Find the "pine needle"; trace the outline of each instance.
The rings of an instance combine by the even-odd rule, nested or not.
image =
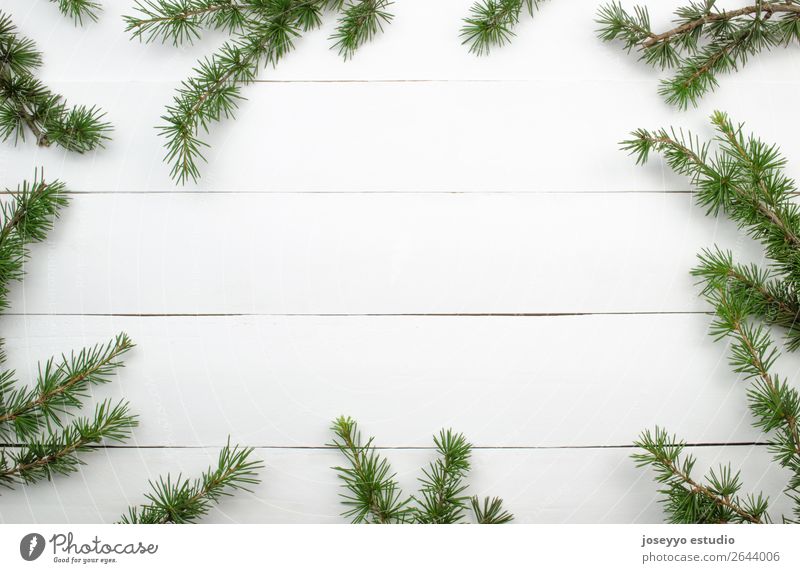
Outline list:
[[[740,70],[753,56],[765,51],[800,43],[800,0],[769,1],[757,0],[738,9],[726,10],[718,8],[716,0],[691,0],[689,4],[676,10],[674,27],[661,33],[653,32],[647,7],[636,6],[630,14],[616,0],[599,8],[596,21],[599,25],[598,36],[604,41],[620,41],[626,51],[636,50],[640,55],[640,59],[660,69],[676,69],[673,77],[662,81],[659,92],[667,102],[685,110],[689,105],[697,106],[701,98],[718,87],[718,76]]]
[[[662,155],[670,168],[692,180],[697,202],[712,215],[724,213],[763,247],[770,264],[767,268],[736,263],[731,252],[716,247],[700,252],[698,266],[691,272],[700,280],[701,294],[716,312],[709,333],[716,339],[729,341],[731,368],[749,382],[747,395],[754,426],[771,437],[769,449],[775,461],[791,474],[785,493],[794,501],[794,519],[800,519],[800,393],[774,371],[780,352],[772,337],[770,326],[784,327],[788,350],[800,348],[800,331],[797,318],[800,313],[800,210],[794,200],[797,190],[795,182],[783,173],[786,163],[777,146],[764,143],[759,138],[744,133],[744,125],[733,123],[725,113],[715,112],[710,119],[717,132],[713,142],[702,142],[692,134],[674,130],[637,130],[621,145],[643,164],[653,151]],[[644,432],[637,444],[647,452],[633,456],[639,464],[654,467],[658,481],[668,486],[661,491],[670,521],[681,523],[710,522],[768,522],[767,499],[761,494],[738,497],[742,486],[738,475],[728,465],[706,476],[706,486],[692,480],[690,473],[694,462],[691,456],[681,459],[683,447],[657,427],[654,433]]]
[[[0,440],[8,443],[0,448],[0,485],[10,488],[19,483],[30,483],[75,471],[83,462],[79,456],[103,441],[125,441],[136,424],[136,417],[130,413],[127,402],[112,404],[109,400],[97,405],[91,417],[74,418],[74,411],[81,408],[91,386],[106,383],[118,368],[122,367],[121,356],[134,347],[129,338],[123,333],[105,345],[99,345],[53,359],[40,366],[36,383],[31,387],[20,387],[12,370],[0,371]],[[46,182],[37,172],[32,182],[23,182],[0,207],[0,309],[7,309],[10,284],[24,277],[24,263],[29,256],[28,245],[45,239],[60,211],[67,203],[64,185],[57,181]],[[0,363],[5,360],[0,340]]]
[[[170,175],[180,185],[200,178],[200,164],[206,161],[204,153],[208,147],[202,136],[210,131],[212,124],[234,117],[243,96],[242,87],[256,80],[261,69],[275,65],[294,49],[295,43],[303,34],[320,26],[324,11],[342,12],[333,38],[333,47],[346,59],[352,58],[358,48],[375,37],[393,18],[386,8],[392,3],[387,0],[354,0],[346,5],[343,0],[138,0],[135,5],[136,15],[125,17],[126,26],[132,37],[145,42],[161,41],[178,45],[199,40],[205,29],[223,30],[230,36],[227,42],[215,53],[198,62],[191,77],[183,82],[162,117],[163,123],[157,128],[166,145],[165,161],[170,165]]]
[[[216,466],[210,467],[195,480],[186,479],[179,475],[174,479],[169,475],[162,477],[156,482],[150,482],[151,492],[145,495],[149,503],[138,506],[130,507],[127,513],[121,517],[120,523],[135,524],[179,524],[194,523],[197,519],[206,515],[214,504],[219,503],[223,497],[230,496],[237,491],[252,491],[247,487],[260,483],[257,470],[264,468],[260,460],[249,460],[253,452],[252,448],[231,447],[229,442],[220,452]]]
[[[348,465],[333,467],[343,484],[342,503],[347,509],[342,515],[355,523],[390,524],[447,524],[464,523],[466,509],[471,508],[478,524],[502,524],[512,521],[514,516],[503,510],[501,498],[486,498],[482,504],[476,496],[470,497],[464,494],[468,488],[464,482],[469,472],[472,447],[463,434],[444,429],[433,438],[438,458],[423,470],[418,495],[408,497],[404,496],[387,460],[377,452],[372,437],[363,443],[356,421],[349,417],[338,417],[331,428],[336,437],[331,444],[345,456]]]
[[[19,36],[9,16],[0,11],[0,140],[12,140],[15,144],[25,140],[26,133],[32,135],[39,146],[47,147],[54,144],[68,150],[83,153],[101,147],[108,138],[112,126],[103,119],[105,115],[98,107],[81,105],[69,107],[62,96],[54,93],[42,84],[34,75],[42,63],[42,58],[32,40]]]
[[[471,8],[469,16],[464,19],[464,24],[460,33],[462,44],[468,46],[470,52],[479,56],[488,55],[494,47],[501,47],[509,43],[515,35],[513,30],[519,23],[524,10],[532,17],[543,0],[477,0]]]

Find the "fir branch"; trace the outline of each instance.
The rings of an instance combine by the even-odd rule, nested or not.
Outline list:
[[[230,447],[230,439],[227,444],[220,452],[216,467],[210,467],[196,480],[183,479],[180,475],[174,480],[168,474],[166,478],[160,477],[157,482],[150,482],[152,491],[146,495],[149,503],[129,508],[128,512],[121,517],[120,523],[133,524],[179,524],[194,523],[197,519],[206,515],[214,504],[219,503],[223,497],[232,495],[237,491],[251,491],[248,486],[260,483],[257,472],[264,467],[260,460],[249,460],[254,448]]]
[[[82,25],[85,18],[92,21],[97,21],[98,13],[101,9],[101,5],[92,0],[49,0],[58,3],[58,7],[62,14],[72,19],[77,24]]]
[[[690,5],[689,9],[683,9],[677,13],[682,17],[682,22],[677,26],[662,33],[653,35],[643,42],[643,48],[650,48],[657,44],[666,42],[677,36],[685,36],[695,33],[697,29],[713,23],[722,23],[727,24],[731,21],[741,17],[763,13],[770,15],[777,13],[785,13],[791,15],[800,15],[800,4],[784,1],[784,3],[774,2],[765,2],[728,11],[712,11],[716,2],[703,2]]]
[[[80,408],[90,385],[106,382],[114,370],[122,365],[119,358],[133,346],[125,334],[121,334],[112,342],[65,356],[57,363],[52,359],[39,369],[38,380],[34,387],[17,389],[14,371],[0,371],[0,439],[15,442],[0,446],[0,485],[11,487],[16,483],[30,483],[75,471],[82,462],[78,455],[103,440],[121,441],[127,438],[136,422],[125,401],[114,405],[107,401],[97,405],[92,418],[77,418],[66,424],[63,418],[68,409]],[[12,195],[11,200],[3,203],[0,212],[0,309],[8,307],[9,282],[23,278],[23,264],[28,256],[27,244],[45,239],[62,207],[67,204],[64,185],[57,181],[47,182],[36,173],[31,183],[23,182]],[[4,361],[5,355],[0,348],[0,362]]]
[[[661,82],[659,92],[669,104],[677,105],[680,109],[686,109],[690,103],[694,106],[704,94],[718,87],[717,75],[735,70],[746,63],[749,55],[762,49],[758,41],[752,39],[764,37],[760,28],[764,21],[756,19],[751,27],[743,27],[726,36],[712,42],[697,51],[697,53],[684,59],[681,66],[675,76]]]
[[[463,494],[467,488],[463,481],[470,468],[471,446],[467,441],[463,434],[455,434],[450,430],[442,430],[438,436],[433,436],[439,458],[430,464],[429,468],[423,471],[424,475],[421,479],[420,497],[415,497],[416,506],[414,514],[415,521],[419,523],[442,524],[452,524],[462,520],[469,498]]]
[[[718,471],[711,470],[706,477],[706,486],[691,477],[696,460],[690,455],[683,456],[684,444],[668,434],[664,429],[656,427],[654,431],[645,430],[634,444],[645,452],[631,455],[638,467],[651,466],[656,472],[656,481],[666,486],[658,492],[664,495],[663,501],[670,523],[764,523],[770,521],[767,512],[768,500],[761,495],[742,498],[738,495],[742,486],[739,473],[733,473],[730,466],[721,466]]]
[[[222,30],[234,36],[249,32],[250,28],[271,19],[299,11],[301,18],[301,28],[306,31],[317,27],[321,24],[320,12],[325,9],[338,10],[342,8],[344,0],[295,0],[291,2],[284,2],[276,0],[136,0],[134,9],[138,14],[123,17],[126,24],[126,31],[130,32],[132,37],[148,43],[155,41],[170,42],[177,46],[200,38],[203,29]]]
[[[35,43],[30,39],[17,35],[15,25],[7,14],[0,12],[0,63],[1,69],[9,69],[11,73],[18,75],[31,74],[42,65],[41,54],[37,51]]]
[[[599,39],[608,42],[618,40],[623,42],[625,50],[629,52],[640,45],[651,41],[657,35],[652,32],[649,13],[646,7],[634,6],[632,14],[627,12],[618,2],[614,1],[600,7],[598,11],[596,21],[600,26],[597,32]],[[669,67],[677,62],[676,53],[669,49],[659,54],[655,60],[662,67]],[[642,57],[652,64],[655,51],[651,50],[643,53]],[[671,48],[670,44],[665,45]]]
[[[800,419],[800,398],[796,390],[770,372],[780,355],[765,327],[760,324],[754,324],[747,319],[757,314],[752,301],[733,292],[724,285],[707,292],[706,297],[716,308],[716,318],[711,327],[711,333],[716,339],[731,338],[731,363],[735,372],[744,374],[746,378],[754,382],[748,392],[750,408],[755,420],[754,425],[766,433],[775,431],[776,439],[769,447],[781,465],[800,473],[800,431],[797,424]]]
[[[125,18],[127,29],[133,37],[148,42],[157,40],[179,44],[199,38],[203,29],[222,29],[233,36],[216,53],[200,61],[194,69],[194,76],[184,81],[162,117],[163,123],[157,128],[166,141],[165,161],[171,166],[170,175],[180,185],[200,177],[199,163],[206,161],[202,151],[209,146],[200,138],[203,132],[208,133],[211,124],[233,117],[242,98],[241,86],[254,82],[261,67],[274,66],[294,48],[294,43],[303,33],[320,27],[324,10],[343,11],[334,39],[334,47],[348,60],[356,49],[379,33],[393,18],[385,9],[392,3],[387,0],[354,0],[345,6],[343,0],[138,0],[135,7],[137,14]]]
[[[333,47],[345,60],[352,58],[357,49],[364,44],[370,41],[379,33],[383,32],[383,25],[392,23],[393,15],[386,11],[387,7],[393,3],[389,0],[353,0],[343,7],[342,14],[338,21],[336,31],[330,39],[335,40]]]
[[[409,519],[408,500],[400,500],[401,493],[388,461],[377,453],[373,445],[374,439],[370,437],[366,443],[362,443],[361,434],[355,421],[348,417],[338,417],[331,428],[337,438],[329,445],[338,449],[347,459],[349,467],[338,466],[334,468],[347,491],[341,495],[343,505],[350,508],[343,513],[344,517],[351,518],[353,523],[366,523],[387,524],[406,523]]]
[[[260,67],[275,64],[294,47],[293,42],[301,33],[319,25],[319,13],[331,0],[261,0],[259,19],[247,20],[245,31],[235,39],[228,42],[214,55],[199,63],[195,70],[195,76],[183,82],[162,120],[166,123],[158,128],[161,136],[166,138],[167,154],[164,160],[172,165],[171,176],[182,185],[189,179],[196,181],[199,176],[199,161],[205,161],[201,148],[208,146],[198,137],[201,130],[207,132],[211,123],[232,117],[242,97],[240,86],[253,82]]]
[[[56,364],[52,358],[40,367],[37,382],[33,388],[13,389],[13,372],[5,372],[0,382],[0,438],[7,439],[13,436],[20,440],[33,439],[37,432],[52,426],[62,427],[62,417],[68,409],[80,408],[90,386],[107,383],[114,372],[123,365],[119,358],[134,346],[126,334],[122,333],[107,344],[81,350],[78,354],[73,353],[68,357],[62,355],[60,362]]]
[[[735,264],[731,251],[723,251],[718,248],[714,250],[705,249],[699,256],[700,264],[691,272],[695,276],[700,277],[703,288],[703,295],[707,295],[721,288],[729,289],[734,297],[748,300],[754,316],[760,316],[769,324],[783,327],[786,331],[786,346],[791,351],[800,348],[800,295],[770,270],[761,269],[755,264],[747,265]]]
[[[663,129],[658,131],[638,130],[633,133],[634,138],[623,143],[623,148],[636,156],[639,163],[646,162],[651,151],[660,152],[673,170],[689,177],[696,188],[697,202],[712,214],[723,211],[752,237],[763,244],[768,256],[791,284],[800,286],[800,211],[792,198],[796,191],[795,183],[783,173],[785,161],[776,146],[766,144],[753,136],[743,136],[743,125],[734,126],[726,114],[717,111],[711,117],[717,133],[715,140],[720,150],[712,156],[709,151],[710,146],[690,134]]]
[[[177,46],[200,38],[203,28],[224,30],[230,33],[242,31],[248,19],[252,18],[264,3],[260,0],[137,0],[134,6],[137,15],[123,17],[126,24],[126,31],[131,33],[132,37],[148,43],[154,41],[170,42]]]
[[[9,453],[5,450],[0,451],[0,484],[10,488],[16,483],[32,483],[58,475],[65,475],[75,471],[84,463],[77,454],[90,450],[92,445],[105,440],[121,442],[130,436],[131,429],[137,425],[136,416],[130,414],[127,402],[120,402],[113,406],[110,401],[105,401],[97,405],[92,418],[77,418],[67,426],[57,431],[53,431]]]
[[[477,0],[470,9],[470,15],[464,19],[464,25],[461,30],[462,45],[469,45],[469,51],[479,56],[489,54],[493,46],[501,47],[510,42],[514,34],[513,29],[519,23],[523,10],[527,9],[528,15],[533,16],[543,0]]]
[[[0,11],[0,139],[7,140],[13,138],[15,144],[19,141],[24,141],[26,129],[34,136],[38,145],[46,147],[54,144],[68,150],[83,153],[102,146],[111,130],[110,124],[104,121],[104,113],[96,107],[79,106],[69,107],[61,96],[52,92],[34,77],[33,73],[41,64],[41,55],[32,41],[19,36],[9,16]]]
[[[8,307],[9,282],[21,280],[23,273],[23,265],[29,254],[27,244],[43,241],[52,228],[53,222],[59,215],[60,209],[67,204],[64,185],[58,181],[46,182],[37,171],[32,182],[24,181],[11,195],[11,200],[0,204],[0,310]]]
[[[167,123],[159,127],[160,135],[166,138],[167,152],[165,160],[172,164],[171,175],[178,183],[183,184],[190,178],[195,182],[199,176],[198,160],[206,161],[201,149],[208,146],[198,138],[199,130],[208,131],[209,123],[232,117],[242,97],[240,86],[253,82],[262,63],[275,63],[293,47],[293,40],[299,35],[294,22],[284,15],[271,20],[265,25],[238,40],[226,43],[217,54],[199,64],[195,70],[196,76],[183,82],[172,104],[167,107],[167,114],[161,117]]]
[[[736,71],[747,63],[750,57],[763,51],[800,42],[800,0],[787,0],[780,2],[758,0],[747,6],[733,10],[721,10],[716,7],[716,0],[693,0],[677,10],[675,27],[657,34],[651,28],[649,14],[645,7],[636,6],[631,15],[615,1],[600,8],[596,21],[600,25],[598,36],[604,41],[620,40],[628,52],[634,49],[640,52],[640,59],[661,69],[677,68],[677,73],[671,78],[662,82],[660,93],[670,103],[684,109],[690,105],[696,105],[702,96],[718,87],[718,75]]]
[[[348,417],[338,417],[331,428],[337,438],[330,445],[339,450],[347,459],[349,466],[333,468],[344,483],[343,503],[348,509],[342,514],[354,523],[397,524],[407,523],[426,524],[448,524],[463,523],[465,512],[470,505],[478,523],[501,524],[510,522],[514,516],[504,510],[501,498],[485,498],[482,505],[478,498],[464,495],[468,487],[464,481],[470,469],[471,445],[462,434],[443,429],[434,439],[438,458],[431,463],[419,480],[421,485],[418,494],[406,499],[403,495],[387,460],[376,452],[372,436],[363,444],[356,422]]]
[[[711,118],[717,132],[714,152],[709,143],[702,143],[694,136],[673,130],[639,130],[622,146],[635,155],[640,163],[646,162],[651,151],[661,152],[669,166],[679,173],[689,176],[696,189],[696,200],[712,214],[724,212],[753,238],[761,242],[771,263],[768,269],[734,263],[731,253],[716,249],[702,251],[699,264],[692,272],[699,277],[703,295],[716,311],[710,331],[715,338],[731,340],[731,367],[751,382],[747,392],[749,407],[755,426],[770,436],[769,449],[777,463],[791,472],[786,492],[795,503],[795,516],[800,518],[800,393],[772,371],[779,355],[767,325],[771,324],[786,327],[787,347],[791,350],[800,347],[797,319],[800,306],[800,212],[794,202],[795,183],[782,172],[786,162],[776,146],[766,144],[756,137],[743,135],[743,125],[734,125],[725,114],[717,112]],[[666,433],[654,436],[645,435],[640,441],[649,453],[637,459],[644,465],[654,465],[669,488],[662,491],[667,495],[670,520],[706,520],[707,515],[687,512],[684,505],[696,502],[685,495],[684,484],[709,498],[688,481],[689,471],[678,472],[677,457],[680,451],[665,449]],[[709,506],[713,519],[746,519],[740,512],[738,517],[718,514],[719,507]],[[738,477],[727,472],[720,480],[730,479],[734,492],[739,490]],[[758,509],[762,507],[760,497],[750,499],[747,507]],[[761,517],[756,510],[751,516]]]

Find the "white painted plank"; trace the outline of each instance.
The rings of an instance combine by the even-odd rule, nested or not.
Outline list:
[[[746,261],[760,253],[726,221],[715,222],[694,206],[689,195],[469,194],[209,194],[119,195],[78,195],[45,246],[35,246],[24,287],[14,289],[12,310],[25,313],[207,313],[332,314],[629,312],[705,310],[689,272],[699,251],[716,243],[741,253]]]
[[[598,0],[555,0],[544,2],[535,18],[523,17],[512,43],[481,59],[470,54],[458,38],[462,22],[474,0],[398,0],[389,8],[396,18],[373,42],[363,46],[352,60],[345,62],[330,48],[335,18],[326,15],[323,28],[306,34],[295,42],[296,49],[274,69],[264,70],[262,79],[279,81],[316,80],[465,80],[599,80],[603,81],[640,80],[658,74],[615,45],[604,44],[597,39],[595,18],[598,6],[605,3]],[[81,81],[171,81],[184,79],[197,60],[210,54],[223,42],[226,34],[210,32],[194,43],[177,49],[170,44],[140,44],[125,33],[122,16],[135,14],[132,1],[106,1],[100,21],[77,29],[59,15],[49,0],[4,0],[2,8],[12,14],[23,32],[36,40],[47,56],[43,76],[49,80],[77,79]],[[795,51],[777,50],[752,60],[742,74],[723,80],[723,88],[734,89],[738,83],[797,83],[799,68]],[[682,0],[639,1],[625,0],[622,4],[629,8],[642,2],[649,7],[655,29],[668,29],[675,8],[684,4]],[[742,0],[718,0],[719,7],[739,7]]]
[[[219,191],[278,192],[612,192],[689,190],[689,183],[663,166],[657,158],[646,168],[638,167],[617,145],[635,128],[671,126],[688,127],[707,139],[713,135],[706,116],[719,106],[768,141],[779,143],[791,161],[789,173],[797,176],[800,145],[789,122],[773,111],[785,100],[800,99],[800,82],[777,89],[758,83],[746,83],[725,91],[716,102],[685,114],[668,107],[655,95],[656,81],[613,82],[589,79],[561,81],[336,83],[268,83],[249,86],[237,120],[212,126],[201,183],[186,188]],[[162,124],[163,106],[171,100],[174,84],[161,82],[53,84],[73,101],[98,103],[106,112],[116,131],[107,149],[83,156],[28,144],[0,146],[0,170],[3,186],[12,186],[32,173],[34,166],[44,166],[49,176],[62,178],[76,191],[160,191],[176,189],[163,162],[163,142],[153,127]]]
[[[774,108],[800,95],[800,65],[793,50],[782,50],[754,58],[744,71],[723,80],[720,93],[707,97],[698,110],[682,113],[666,106],[656,92],[658,75],[615,46],[604,46],[594,37],[596,0],[548,2],[535,20],[525,21],[515,42],[486,59],[470,56],[456,40],[457,30],[471,0],[429,3],[423,0],[396,2],[397,18],[385,35],[347,64],[326,49],[331,26],[300,41],[299,52],[263,76],[272,81],[390,80],[380,84],[263,84],[247,87],[239,121],[215,127],[207,140],[212,144],[199,188],[214,190],[289,191],[624,191],[686,189],[686,183],[655,165],[648,170],[635,169],[616,146],[635,127],[676,124],[707,132],[706,117],[713,108],[725,109],[767,139],[781,144],[790,157],[800,156],[800,143]],[[179,49],[159,45],[143,46],[126,39],[120,15],[130,12],[128,3],[111,3],[99,22],[78,30],[59,16],[49,1],[11,0],[7,9],[17,17],[23,31],[34,35],[48,56],[42,76],[74,101],[99,103],[118,129],[108,150],[82,158],[55,150],[37,150],[29,145],[0,151],[2,183],[8,185],[29,174],[32,165],[43,164],[51,175],[63,177],[77,190],[162,190],[174,188],[162,159],[162,141],[154,131],[178,81],[186,77],[195,61],[222,39]],[[671,3],[654,4],[654,22],[667,23]],[[431,83],[395,82],[391,80],[435,80]]]
[[[642,430],[658,424],[672,429],[691,443],[751,442],[765,439],[752,427],[745,394],[747,385],[730,372],[725,345],[716,343],[707,335],[708,315],[630,315],[577,317],[105,317],[4,317],[3,322],[12,365],[26,383],[35,377],[38,360],[100,342],[123,330],[137,343],[115,383],[94,390],[95,399],[126,398],[141,418],[132,443],[143,446],[198,446],[223,444],[230,433],[234,440],[264,446],[320,446],[328,442],[330,421],[340,414],[352,415],[379,436],[381,445],[426,447],[437,430],[450,426],[466,433],[477,446],[602,446],[630,444]],[[800,369],[800,360],[793,355],[780,364],[780,372],[793,380]]]
[[[636,469],[629,457],[631,449],[565,450],[479,450],[474,453],[470,493],[504,497],[507,508],[515,514],[517,523],[656,523],[664,519],[650,471]],[[8,523],[32,522],[53,523],[113,522],[129,504],[143,503],[148,480],[170,472],[194,476],[214,462],[218,450],[212,449],[101,450],[86,456],[88,464],[78,476],[60,477],[51,483],[42,483],[2,494],[0,501],[0,521]],[[203,522],[302,523],[343,523],[338,497],[339,483],[330,467],[342,462],[336,451],[258,449],[257,453],[268,465],[262,473],[263,482],[250,493],[224,499]],[[791,508],[782,492],[787,477],[771,463],[764,447],[691,448],[698,458],[698,477],[707,467],[730,462],[741,470],[747,490],[762,490],[771,497],[774,515]],[[435,456],[430,450],[385,450],[404,490],[410,493],[415,488],[419,470]]]

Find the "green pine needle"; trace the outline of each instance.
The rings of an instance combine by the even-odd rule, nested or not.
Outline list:
[[[78,25],[82,25],[85,19],[93,21],[97,21],[98,13],[101,9],[100,4],[92,0],[49,0],[58,3],[58,7],[62,14],[70,18]]]
[[[462,44],[468,46],[470,52],[480,56],[489,54],[494,47],[501,47],[509,43],[515,34],[513,30],[519,22],[524,10],[532,17],[543,0],[477,0],[470,9],[470,15],[464,19],[464,24],[460,33]]]
[[[504,510],[500,498],[486,498],[482,504],[478,498],[464,495],[468,487],[464,482],[469,472],[472,447],[463,434],[457,434],[450,430],[443,430],[433,438],[438,457],[423,471],[418,494],[409,498],[404,497],[387,460],[377,452],[372,437],[363,443],[356,421],[349,417],[340,417],[335,420],[331,429],[336,437],[331,444],[345,456],[348,465],[333,467],[343,484],[342,503],[347,509],[342,515],[355,523],[390,524],[447,524],[464,523],[466,509],[471,508],[478,523],[499,524],[510,522],[514,517]]]
[[[122,333],[107,344],[84,349],[69,356],[62,356],[58,363],[52,358],[39,367],[39,376],[33,388],[14,388],[13,372],[4,372],[0,380],[0,439],[32,439],[41,431],[63,426],[63,418],[70,410],[81,408],[83,399],[87,399],[90,386],[107,383],[117,369],[123,366],[120,357],[134,346],[126,334]]]
[[[487,497],[483,499],[483,504],[477,496],[473,496],[470,500],[471,507],[475,517],[476,523],[481,524],[488,525],[492,524],[496,525],[509,523],[515,519],[513,515],[503,509],[503,503],[502,499],[496,497],[492,498]]]
[[[10,193],[11,199],[0,204],[0,311],[8,307],[9,282],[21,280],[24,274],[23,266],[29,255],[28,244],[43,241],[61,210],[67,203],[65,187],[60,181],[47,182],[37,172],[32,182],[23,182],[15,191],[5,190]]]
[[[341,16],[338,21],[336,31],[331,38],[336,41],[333,46],[345,60],[352,58],[359,47],[372,40],[375,36],[383,31],[383,26],[391,23],[393,16],[385,9],[393,3],[388,0],[356,0],[343,7]]]
[[[458,523],[462,520],[470,498],[464,494],[467,488],[463,481],[470,469],[471,446],[463,434],[455,434],[450,430],[442,430],[438,436],[434,436],[434,442],[439,456],[427,469],[423,470],[424,477],[420,478],[420,495],[414,498],[416,506],[415,521],[419,523],[446,524]]]
[[[336,437],[330,445],[338,449],[348,461],[348,467],[338,466],[334,468],[343,483],[346,492],[341,495],[343,505],[348,508],[342,515],[351,519],[353,523],[366,523],[387,524],[408,522],[410,514],[408,506],[410,500],[400,500],[402,495],[388,461],[375,451],[372,438],[363,443],[356,422],[348,417],[340,417],[335,420],[331,429]]]
[[[251,460],[252,448],[231,447],[229,442],[221,451],[215,467],[210,467],[195,480],[190,480],[179,476],[174,479],[169,475],[162,477],[156,482],[150,482],[152,491],[145,496],[149,502],[140,506],[130,507],[127,513],[121,517],[120,523],[133,524],[180,524],[193,523],[208,513],[213,505],[219,503],[223,497],[229,496],[238,491],[252,491],[247,487],[260,483],[257,472],[264,467],[260,460]]]
[[[696,461],[692,455],[683,455],[685,445],[657,426],[654,431],[645,430],[634,444],[644,452],[631,455],[638,467],[651,467],[656,473],[656,481],[664,487],[659,491],[663,496],[662,501],[670,523],[765,523],[770,521],[767,512],[768,500],[761,495],[741,497],[739,493],[742,486],[739,473],[731,470],[730,466],[721,466],[716,470],[710,470],[703,483],[695,480],[692,474]]]
[[[702,295],[716,312],[709,333],[716,339],[726,339],[729,343],[731,368],[749,382],[747,395],[754,426],[770,437],[770,450],[776,462],[790,472],[786,493],[794,502],[794,519],[800,519],[800,392],[773,371],[781,352],[773,341],[770,326],[784,327],[788,350],[800,348],[800,330],[797,323],[800,312],[800,210],[794,200],[797,190],[795,182],[783,173],[786,162],[778,148],[744,132],[743,125],[733,123],[725,113],[715,112],[711,119],[717,133],[712,142],[702,142],[692,134],[674,130],[638,130],[622,146],[641,163],[646,162],[652,152],[660,153],[673,170],[690,178],[695,190],[696,201],[712,215],[724,213],[752,238],[761,243],[769,260],[768,268],[735,263],[731,253],[717,248],[704,250],[699,256],[699,264],[692,272],[700,281]],[[692,458],[679,459],[683,446],[670,441],[663,429],[643,434],[638,444],[647,452],[633,457],[641,464],[656,468],[658,481],[668,486],[662,491],[669,520],[676,522],[769,522],[766,499],[762,495],[736,498],[741,487],[737,473],[724,468],[706,477],[707,486],[699,485],[691,480]]]
[[[718,87],[718,76],[736,71],[745,65],[751,57],[765,51],[800,43],[800,0],[769,1],[756,0],[738,9],[726,10],[718,8],[715,0],[691,0],[689,4],[676,10],[676,18],[672,29],[658,34],[652,30],[647,7],[635,6],[632,13],[627,12],[618,2],[614,1],[601,7],[597,13],[598,37],[604,41],[620,41],[626,51],[636,50],[640,55],[640,59],[660,69],[676,69],[675,74],[662,82],[659,92],[667,102],[682,109],[697,105],[702,97]]]
[[[91,417],[74,418],[71,412],[80,408],[92,385],[105,383],[122,364],[120,357],[134,346],[124,333],[108,343],[50,360],[40,366],[36,384],[29,388],[19,387],[13,370],[0,371],[0,440],[8,443],[0,448],[0,485],[10,488],[19,483],[30,483],[75,471],[82,463],[79,456],[104,440],[125,441],[136,424],[136,417],[130,414],[127,402],[112,404],[109,400],[99,404]],[[37,173],[32,182],[23,182],[0,207],[0,309],[8,308],[9,283],[19,281],[24,277],[24,263],[28,256],[28,245],[45,239],[60,211],[67,203],[64,185],[57,181],[47,182]],[[6,359],[0,340],[0,363]]]
[[[219,29],[230,35],[229,40],[214,54],[198,62],[191,77],[183,82],[162,118],[163,122],[157,129],[166,142],[165,161],[169,164],[171,177],[180,185],[200,178],[200,164],[206,161],[204,153],[208,145],[202,137],[216,123],[233,117],[243,97],[241,87],[255,81],[261,68],[275,65],[294,49],[295,41],[305,33],[320,26],[324,11],[343,12],[336,33],[334,46],[347,60],[363,44],[376,36],[393,17],[385,10],[390,2],[383,0],[357,0],[345,6],[342,0],[138,0],[135,5],[136,15],[125,17],[127,29],[134,37],[146,42],[161,41],[177,45],[198,40],[205,29]]]
[[[32,40],[19,36],[9,16],[0,11],[0,140],[12,140],[15,144],[25,140],[27,132],[34,137],[38,145],[46,147],[54,144],[68,150],[83,153],[101,147],[108,138],[112,126],[104,120],[104,114],[99,108],[83,106],[69,107],[61,96],[50,91],[34,75],[43,61]]]
[[[66,426],[53,430],[18,447],[0,448],[0,485],[11,488],[16,483],[30,484],[59,475],[66,475],[76,471],[84,463],[78,454],[92,450],[93,445],[106,441],[122,442],[129,438],[132,429],[137,425],[136,416],[130,414],[127,402],[114,404],[107,400],[99,404],[90,418],[75,418]]]
[[[176,45],[192,42],[200,38],[203,29],[212,29],[223,30],[231,33],[240,32],[244,29],[246,22],[256,14],[261,3],[257,1],[248,1],[236,2],[229,0],[136,0],[134,7],[136,16],[123,16],[127,31],[131,33],[132,37],[147,42],[159,41]]]

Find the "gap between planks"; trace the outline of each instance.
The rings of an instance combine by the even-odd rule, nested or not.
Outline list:
[[[586,195],[590,196],[605,195],[690,195],[695,192],[689,190],[658,190],[632,191],[628,190],[586,191],[425,191],[397,190],[390,191],[384,190],[362,191],[331,190],[327,191],[250,191],[228,190],[192,190],[174,189],[170,190],[114,191],[68,190],[63,194],[71,196],[112,195],[130,195],[134,196],[143,195]],[[6,188],[0,195],[13,195],[17,192]]]
[[[588,445],[572,446],[568,445],[548,446],[472,446],[472,450],[486,451],[503,450],[531,451],[538,450],[577,450],[600,449],[639,449],[635,444],[615,444],[613,445]],[[150,450],[165,449],[186,450],[222,448],[222,445],[126,445],[89,445],[86,449],[95,450],[111,450],[115,449]],[[705,442],[701,443],[682,443],[685,448],[723,447],[768,447],[775,444],[769,442]],[[269,445],[255,445],[239,444],[245,447],[263,450],[300,450],[323,451],[339,451],[335,446],[291,446]],[[376,446],[370,449],[378,450],[437,451],[437,447],[427,446]],[[27,444],[13,443],[4,444],[0,443],[1,448],[21,448]]]
[[[31,317],[99,317],[144,318],[192,318],[215,317],[257,317],[274,318],[309,317],[332,318],[351,317],[355,318],[366,317],[386,318],[399,317],[426,318],[529,318],[592,316],[627,316],[650,315],[713,315],[714,311],[623,311],[593,312],[559,312],[539,313],[531,312],[509,313],[29,313],[7,312],[2,316]]]

